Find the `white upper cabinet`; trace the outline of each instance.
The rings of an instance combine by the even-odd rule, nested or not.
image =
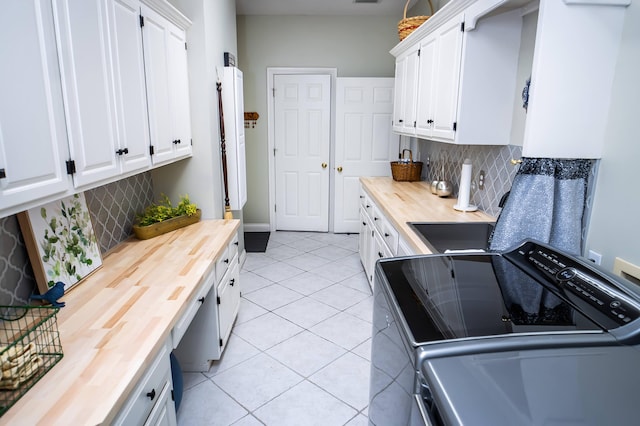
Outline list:
[[[454,140],[457,112],[459,79],[462,44],[462,15],[451,20],[420,42],[420,66],[418,87],[417,122],[417,135],[429,138],[450,140]]]
[[[410,99],[406,98],[402,105],[413,100],[416,109],[415,122],[415,136],[442,142],[476,145],[500,145],[509,143],[519,44],[522,20],[517,13],[504,13],[484,18],[471,29],[465,27],[466,13],[460,2],[452,1],[430,19],[411,37],[390,51],[399,58],[416,48],[419,48],[419,60],[417,89]],[[414,133],[405,129],[393,128],[396,132],[409,135]]]
[[[416,94],[399,93],[394,106],[394,132],[442,142],[473,145],[488,145],[523,144],[523,157],[599,158],[603,149],[612,86],[626,12],[631,0],[450,0],[422,26],[390,51],[397,58],[396,75],[398,87],[404,87],[404,58],[416,49],[420,52]],[[395,119],[406,115],[403,111],[409,108],[412,101],[416,105],[415,128],[399,126]],[[521,92],[529,75],[530,82],[527,114],[522,111]]]
[[[113,48],[113,60],[116,108],[118,123],[119,148],[116,152],[121,163],[121,169],[124,173],[147,168],[151,165],[150,144],[146,92],[145,85],[145,74],[142,38],[142,32],[140,26],[140,3],[136,0],[109,0],[109,14],[113,29],[111,33],[111,40]]]
[[[144,54],[148,97],[150,135],[153,148],[153,164],[158,165],[191,155],[191,132],[188,85],[188,74],[186,50],[186,32],[147,6],[142,5]]]
[[[609,5],[602,4],[597,6],[585,1],[566,1],[544,0],[540,2],[529,93],[529,100],[524,133],[523,157],[581,158],[600,158],[604,147],[611,99],[611,92],[625,20],[627,2]]]
[[[139,21],[139,3],[134,0],[57,0],[57,24],[60,41],[61,69],[69,134],[70,157],[76,167],[73,177],[76,188],[109,180],[122,174],[148,168],[151,163],[150,156],[141,32]]]
[[[55,2],[61,59],[60,65],[65,101],[65,110],[69,135],[70,157],[75,166],[74,183],[76,187],[82,186],[109,178],[119,173],[119,167],[116,151],[119,147],[115,105],[109,34],[108,7],[107,0],[60,0]]]
[[[416,122],[416,104],[418,84],[419,57],[420,55],[419,46],[415,46],[396,59],[396,73],[393,122],[393,130],[399,133],[410,135],[414,135]]]
[[[3,9],[0,15],[0,56],[3,64],[0,68],[0,211],[3,215],[12,213],[7,209],[30,201],[65,192],[70,184],[65,168],[64,161],[68,153],[62,94],[60,84],[51,2],[36,0],[11,0],[3,3]]]
[[[227,161],[229,199],[231,210],[241,210],[247,200],[246,171],[245,133],[244,122],[243,83],[243,73],[235,67],[225,67],[223,72],[222,89],[222,96],[224,116],[225,138]]]

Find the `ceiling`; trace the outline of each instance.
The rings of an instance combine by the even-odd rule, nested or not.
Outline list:
[[[357,15],[372,15],[397,16],[401,19],[406,0],[236,0],[236,13],[239,15],[322,15],[326,16]],[[415,4],[416,0],[410,0],[409,9]]]

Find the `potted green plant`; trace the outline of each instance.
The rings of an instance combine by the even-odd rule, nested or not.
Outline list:
[[[148,206],[143,213],[137,215],[137,223],[133,225],[133,231],[136,237],[140,239],[148,239],[180,228],[195,223],[199,221],[201,217],[201,211],[195,204],[190,201],[188,195],[181,196],[178,205],[173,207],[171,202],[168,196],[162,194],[160,202]]]

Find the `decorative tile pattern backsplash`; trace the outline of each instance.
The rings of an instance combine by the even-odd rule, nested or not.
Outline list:
[[[143,212],[145,208],[153,202],[153,187],[150,173],[143,173],[124,180],[105,185],[86,192],[85,195],[102,254],[104,254],[132,234],[132,229],[137,213]]]
[[[482,210],[495,217],[499,216],[500,210],[498,204],[503,194],[510,190],[512,181],[517,171],[518,167],[511,164],[511,159],[521,159],[522,147],[510,145],[504,146],[478,146],[456,145],[423,140],[418,140],[418,147],[421,159],[426,165],[426,159],[429,158],[430,167],[423,167],[422,178],[427,181],[444,178],[452,183],[453,187],[452,197],[457,197],[462,165],[464,160],[468,157],[472,162],[472,179],[470,204],[475,204]],[[479,190],[478,185],[478,177],[481,170],[485,172],[484,190]]]
[[[120,242],[130,236],[136,213],[142,212],[153,200],[153,185],[150,173],[144,173],[85,192],[85,196],[101,251],[103,255]],[[0,305],[21,305],[29,303],[29,297],[34,291],[36,287],[34,276],[16,216],[9,216],[0,220]]]

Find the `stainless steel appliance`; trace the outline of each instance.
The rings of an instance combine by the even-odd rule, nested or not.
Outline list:
[[[637,398],[637,388],[640,381],[640,371],[637,367],[640,356],[640,351],[634,346],[606,346],[582,348],[561,348],[502,352],[439,358],[423,361],[421,371],[426,378],[433,405],[438,407],[441,423],[449,425],[470,425],[479,424],[497,426],[530,425],[626,425],[637,424],[640,411]]]
[[[640,293],[632,284],[609,276],[584,261],[560,252],[547,245],[532,241],[525,241],[516,249],[502,253],[462,254],[445,254],[380,260],[377,264],[375,280],[369,418],[370,424],[379,426],[437,424],[441,421],[438,399],[434,399],[429,381],[425,379],[422,364],[438,358],[501,353],[510,351],[549,350],[628,345],[640,343]]]

